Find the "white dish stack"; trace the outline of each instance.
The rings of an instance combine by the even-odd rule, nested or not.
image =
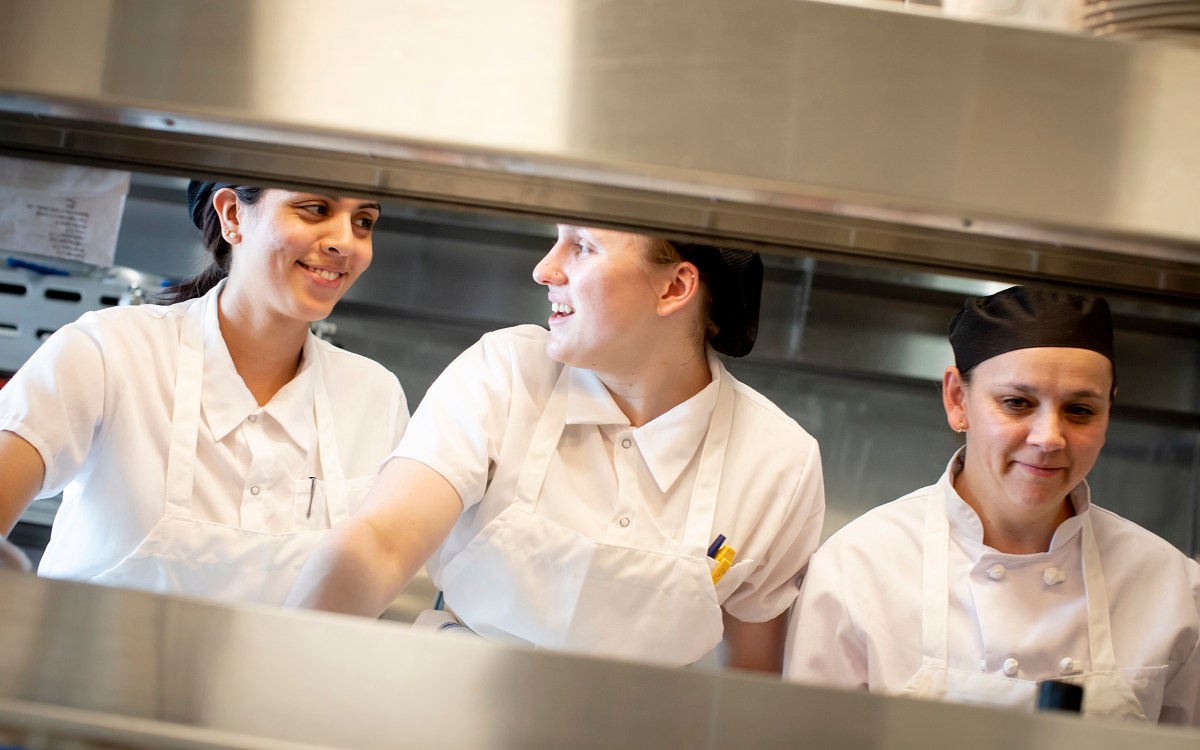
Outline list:
[[[1085,32],[1100,36],[1110,36],[1133,39],[1149,39],[1188,43],[1200,47],[1200,0],[1086,0],[1082,18]]]

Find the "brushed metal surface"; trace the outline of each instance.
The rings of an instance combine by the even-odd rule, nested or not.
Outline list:
[[[674,0],[649,5],[626,0],[504,3],[355,0],[334,7],[311,0],[254,0],[237,4],[197,0],[0,0],[0,151],[164,171],[327,186],[416,200],[642,228],[1028,278],[1069,279],[1184,297],[1200,296],[1200,142],[1193,136],[1200,128],[1200,51],[1172,45],[1132,44],[901,12],[895,3],[836,4],[801,0]]]
[[[76,738],[127,747],[217,748],[222,747],[667,748],[793,747],[848,748],[1052,748],[1081,745],[1097,750],[1135,747],[1152,750],[1196,747],[1197,732],[1060,716],[1023,714],[782,684],[759,676],[669,669],[497,646],[479,639],[421,633],[391,623],[262,607],[237,607],[0,572],[0,741],[21,742],[23,737]]]

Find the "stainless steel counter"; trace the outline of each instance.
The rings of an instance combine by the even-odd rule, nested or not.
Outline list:
[[[399,748],[663,748],[716,749],[776,747],[999,750],[1082,747],[1092,750],[1195,750],[1200,734],[1192,731],[1080,719],[1072,716],[1023,714],[782,684],[757,676],[667,669],[497,646],[472,637],[424,634],[393,623],[258,607],[239,607],[0,573],[0,743],[33,748]]]

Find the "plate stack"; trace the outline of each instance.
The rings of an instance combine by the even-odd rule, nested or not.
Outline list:
[[[1084,5],[1082,21],[1085,30],[1099,36],[1177,41],[1200,46],[1200,0],[1087,0]]]

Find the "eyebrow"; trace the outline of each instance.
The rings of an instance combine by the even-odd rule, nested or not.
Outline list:
[[[382,213],[382,209],[381,204],[375,201],[367,201],[358,205],[355,210],[373,209]],[[332,202],[340,202],[340,197],[335,195],[322,193],[313,191],[306,194],[318,196]],[[307,191],[296,191],[303,194]]]
[[[1003,389],[1011,389],[1025,394],[1034,395],[1038,395],[1039,391],[1034,387],[1021,383],[1002,383],[998,386]],[[1100,392],[1089,389],[1081,389],[1073,392],[1067,395],[1068,399],[1091,398],[1102,399],[1104,396]]]

